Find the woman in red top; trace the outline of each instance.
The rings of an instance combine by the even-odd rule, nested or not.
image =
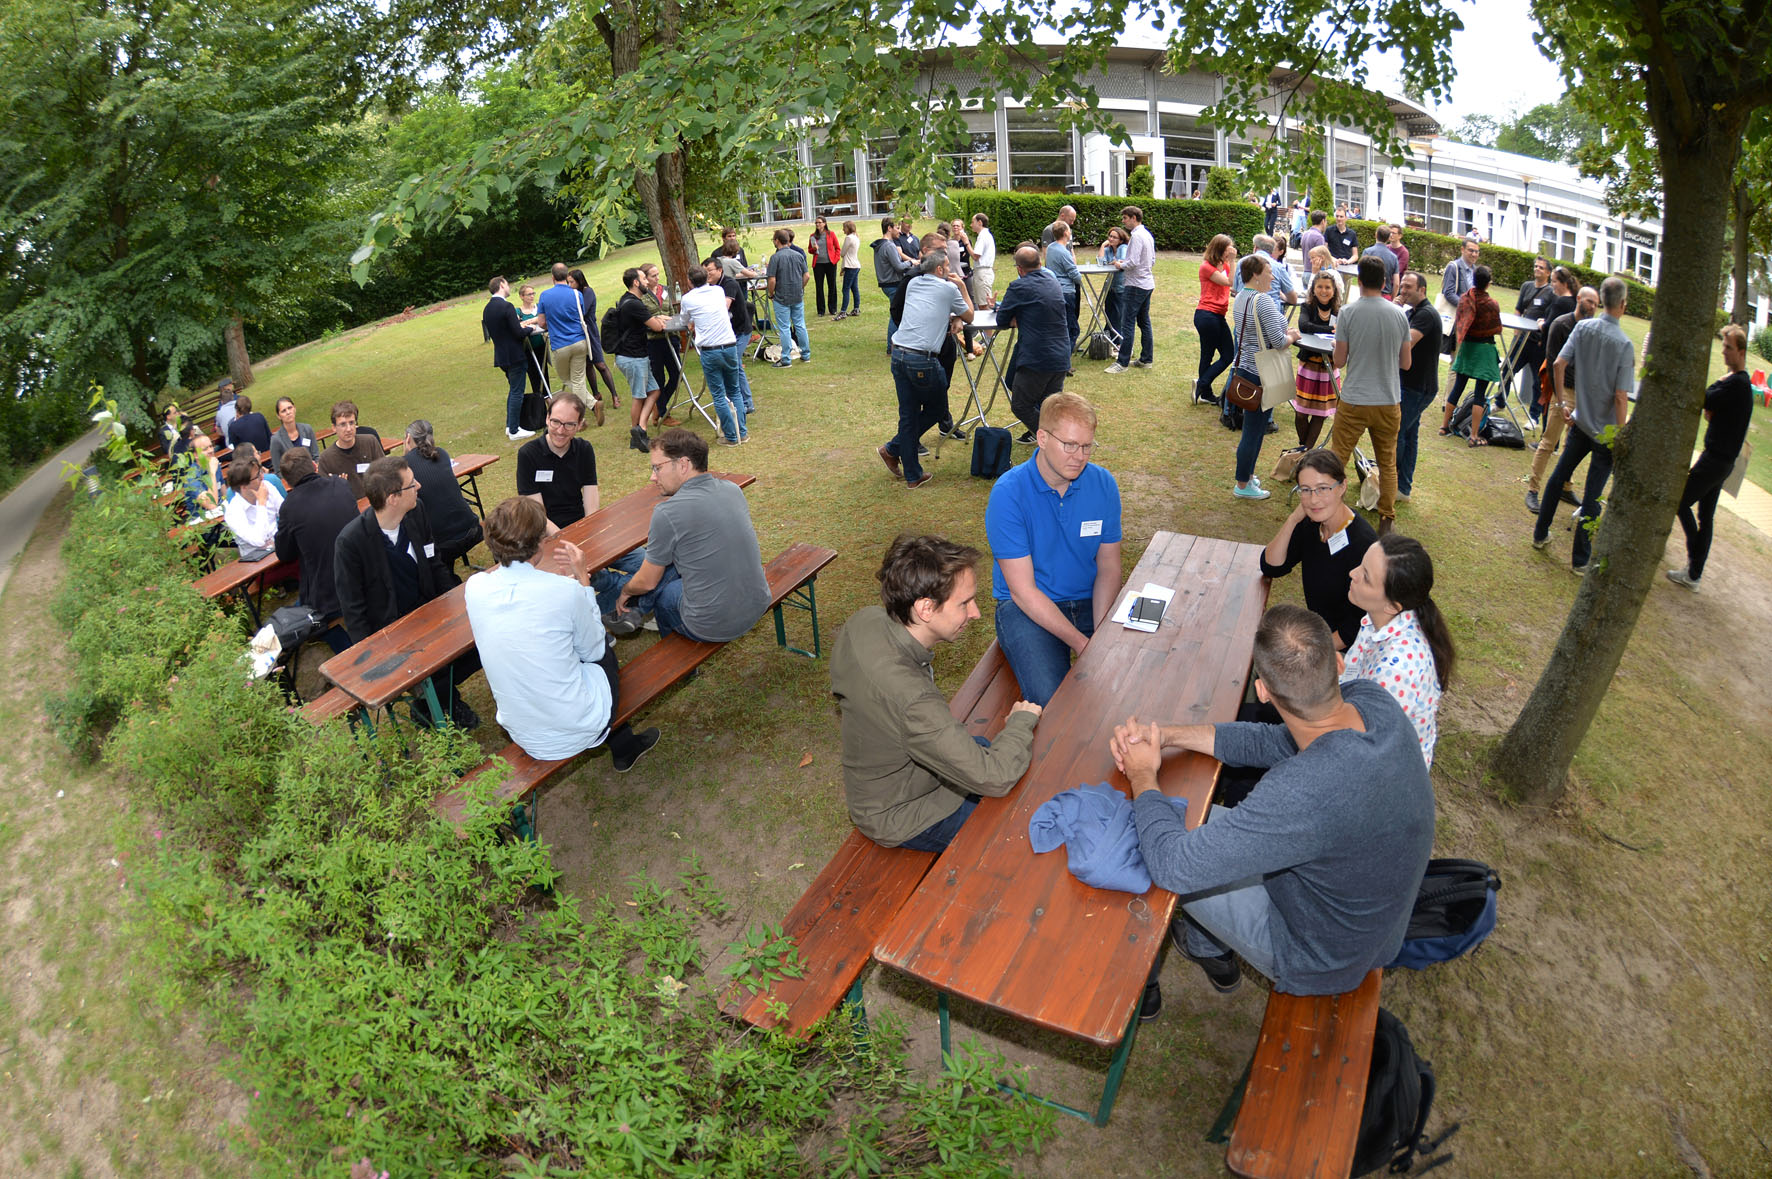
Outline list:
[[[830,231],[825,218],[820,216],[815,219],[815,228],[809,240],[809,251],[813,264],[817,316],[827,315],[827,289],[829,293],[828,314],[838,314],[838,298],[836,282],[836,273],[842,257],[841,239]]]
[[[1210,240],[1199,269],[1200,295],[1194,315],[1194,325],[1200,339],[1200,357],[1194,402],[1219,403],[1219,396],[1212,391],[1215,380],[1231,363],[1234,353],[1232,332],[1225,318],[1229,306],[1232,284],[1232,267],[1237,263],[1237,252],[1231,237],[1221,233]]]
[[[1500,305],[1486,292],[1492,277],[1489,267],[1478,265],[1473,272],[1473,286],[1461,298],[1457,307],[1453,331],[1459,345],[1452,366],[1455,378],[1449,393],[1440,434],[1449,435],[1460,397],[1468,381],[1474,379],[1476,384],[1469,426],[1469,446],[1487,445],[1481,433],[1487,389],[1491,383],[1500,380],[1499,357],[1495,341],[1502,332]]]

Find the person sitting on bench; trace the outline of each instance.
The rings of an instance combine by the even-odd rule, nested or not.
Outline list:
[[[318,612],[329,627],[320,636],[336,654],[349,648],[351,641],[345,628],[335,624],[342,616],[334,569],[335,542],[342,529],[358,516],[357,499],[343,480],[321,476],[311,453],[304,446],[285,451],[278,469],[288,493],[279,515],[275,544],[278,560],[299,563],[298,600]]]
[[[722,643],[744,636],[770,607],[772,599],[745,496],[735,483],[707,474],[708,443],[690,430],[676,426],[653,439],[650,454],[651,478],[664,496],[652,511],[647,547],[637,554],[643,562],[622,588],[609,629],[617,638],[638,632],[646,613],[653,613],[661,634],[679,633],[696,641]]]
[[[520,495],[501,502],[485,521],[486,544],[498,566],[468,579],[463,598],[475,644],[496,706],[496,719],[528,756],[543,761],[563,760],[607,742],[616,771],[625,772],[660,739],[657,727],[636,734],[627,723],[611,729],[610,720],[619,707],[619,674],[614,649],[602,626],[587,561],[578,547],[561,541],[548,570],[533,564],[549,521],[541,504]]]
[[[1171,925],[1171,941],[1202,968],[1218,992],[1229,993],[1241,983],[1236,954],[1289,995],[1332,995],[1353,990],[1371,970],[1392,962],[1402,943],[1434,839],[1434,795],[1414,728],[1391,694],[1374,681],[1356,680],[1338,685],[1336,655],[1327,623],[1302,606],[1283,604],[1268,609],[1254,639],[1253,662],[1257,696],[1277,708],[1284,723],[1160,726],[1129,717],[1111,739],[1113,757],[1130,782],[1141,851],[1154,883],[1179,895],[1184,916]],[[1189,832],[1178,812],[1153,794],[1163,753],[1169,749],[1205,753],[1226,764],[1268,767],[1265,776],[1235,810],[1214,807],[1207,823]]]
[[[881,846],[936,852],[945,848],[975,808],[979,796],[1003,797],[1018,783],[1030,763],[1033,732],[1042,708],[1025,700],[1015,703],[994,743],[973,738],[954,716],[933,679],[932,652],[938,643],[952,641],[979,613],[976,603],[978,550],[938,537],[901,535],[891,545],[877,574],[882,602],[859,610],[842,629],[831,663],[832,690],[840,704],[845,790],[850,816],[860,832]]]

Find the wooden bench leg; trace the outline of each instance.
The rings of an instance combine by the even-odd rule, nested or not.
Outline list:
[[[999,1092],[1022,1097],[1104,1128],[1110,1118],[1138,1031],[1142,994],[1139,1003],[1134,1004],[1125,1032],[1111,1059],[1100,1100],[1094,1112],[1079,1109],[1029,1091],[1006,1081],[997,1081]],[[951,1060],[951,1040],[948,997],[944,991],[938,994],[938,1019],[940,1028],[941,1054],[944,1070],[948,1068]]]
[[[773,608],[778,645],[792,652],[815,659],[822,656],[816,599],[816,575]],[[789,644],[786,637],[783,610],[784,605],[809,612],[813,636],[813,651],[807,651]]]

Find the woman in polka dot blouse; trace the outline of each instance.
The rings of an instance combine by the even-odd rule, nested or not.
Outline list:
[[[1425,762],[1430,766],[1437,735],[1437,712],[1442,693],[1450,681],[1456,654],[1449,630],[1431,595],[1433,575],[1432,561],[1418,540],[1394,533],[1379,538],[1350,575],[1349,602],[1365,611],[1356,640],[1346,651],[1342,681],[1358,678],[1377,682],[1391,693],[1416,728]]]

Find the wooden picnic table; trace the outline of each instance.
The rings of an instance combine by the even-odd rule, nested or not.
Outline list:
[[[1063,850],[1036,856],[1029,847],[1028,823],[1039,806],[1066,789],[1105,781],[1125,790],[1108,748],[1111,732],[1129,714],[1173,724],[1233,721],[1247,687],[1254,635],[1266,604],[1268,583],[1259,570],[1259,546],[1159,531],[1128,580],[1128,589],[1153,582],[1176,590],[1160,629],[1151,634],[1104,622],[1043,713],[1036,732],[1032,767],[1007,797],[984,799],[873,949],[875,960],[934,986],[945,997],[955,994],[1028,1023],[1106,1047],[1126,1039],[1174,909],[1175,895],[1157,887],[1141,897],[1085,886],[1069,873]],[[1207,756],[1190,754],[1166,760],[1158,782],[1166,794],[1187,797],[1189,828],[1204,820],[1219,764]],[[1115,1062],[1099,1123],[1106,1120],[1124,1057]]]
[[[465,608],[465,583],[423,605],[323,664],[319,671],[329,681],[369,708],[384,707],[466,654],[475,645]],[[652,511],[662,497],[656,484],[650,483],[559,531],[556,535],[581,547],[593,568],[599,568],[646,542]],[[755,482],[755,475],[719,473],[719,477],[745,488]],[[560,541],[544,542],[544,554]]]

